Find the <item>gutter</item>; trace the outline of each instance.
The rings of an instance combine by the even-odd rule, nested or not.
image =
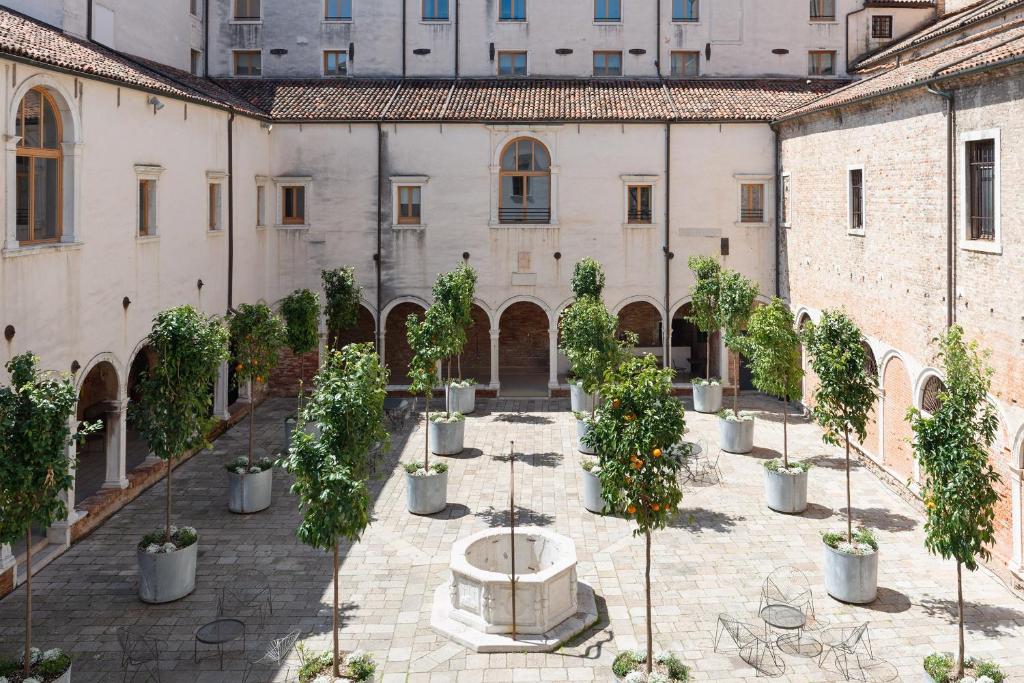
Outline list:
[[[952,91],[948,91],[932,86],[927,86],[926,91],[942,98],[946,101],[946,117],[947,121],[946,140],[946,181],[946,200],[947,222],[946,230],[947,272],[947,304],[946,325],[947,329],[953,326],[955,319],[955,264],[954,173],[955,95]]]
[[[456,0],[455,5],[455,34],[454,39],[455,43],[454,50],[455,54],[454,55],[455,77],[457,80],[460,76],[460,32],[461,10],[461,0]]]
[[[86,37],[89,42],[93,42],[93,22],[94,0],[87,0],[87,16]]]
[[[664,294],[665,318],[666,324],[663,333],[663,361],[665,369],[671,367],[671,327],[672,321],[670,316],[671,298],[671,261],[674,255],[671,250],[671,232],[670,228],[671,208],[671,121],[665,121],[665,215],[664,240],[665,273]]]
[[[776,297],[782,297],[781,284],[781,267],[782,208],[781,141],[779,127],[774,123],[769,124],[773,134],[774,162],[773,160],[775,217],[774,226],[775,243],[774,258],[774,289]]]
[[[209,79],[209,45],[210,41],[209,34],[210,30],[209,25],[210,12],[209,9],[211,0],[203,0],[203,30],[204,34],[203,39],[204,43],[203,54],[203,76]]]
[[[382,267],[383,263],[382,246],[382,225],[383,215],[382,192],[383,149],[382,122],[377,122],[376,126],[377,134],[377,206],[376,233],[377,245],[374,259],[376,268],[376,329],[375,342],[378,355],[383,355],[382,304],[383,300],[382,285]]]
[[[401,35],[402,65],[402,78],[404,79],[407,74],[407,0],[402,0],[402,31]]]
[[[231,311],[233,307],[234,247],[234,185],[233,180],[234,176],[233,161],[233,130],[235,114],[232,110],[228,120],[227,132],[228,156],[228,250],[227,277],[227,311]]]
[[[658,79],[662,78],[661,57],[661,39],[662,23],[661,19],[662,9],[662,0],[657,0],[657,6],[656,19],[657,23],[656,34],[656,42],[655,63]]]

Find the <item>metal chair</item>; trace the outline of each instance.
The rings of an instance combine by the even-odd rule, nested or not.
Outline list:
[[[823,647],[822,654],[818,662],[819,668],[825,668],[825,663],[829,656],[833,656],[836,667],[846,680],[851,680],[850,656],[856,658],[863,653],[873,659],[868,629],[869,621],[858,625],[829,627],[821,631],[820,638]]]
[[[791,566],[783,566],[772,571],[765,580],[762,587],[758,613],[767,605],[776,604],[786,605],[802,610],[809,623],[819,623],[814,613],[813,594],[809,581],[803,572]]]
[[[266,575],[255,569],[242,570],[238,575],[238,579],[231,585],[223,587],[219,598],[218,611],[218,616],[222,617],[231,616],[244,616],[244,612],[255,611],[257,615],[259,626],[263,628],[266,618],[266,612],[273,616],[273,602],[272,587]]]
[[[279,671],[290,657],[301,632],[296,630],[281,638],[271,640],[264,654],[258,659],[249,662],[241,683],[246,683],[254,667],[269,668]],[[284,683],[290,681],[291,665],[284,666],[285,674]]]
[[[122,683],[127,679],[129,667],[140,667],[132,673],[130,681],[134,681],[136,676],[145,668],[147,675],[147,680],[154,680],[160,683],[159,654],[159,640],[147,635],[135,627],[117,627],[116,632],[118,641],[122,651],[121,667],[123,672]]]
[[[699,461],[702,468],[701,483],[708,485],[714,485],[723,481],[723,476],[719,464],[721,456],[721,448],[715,447],[713,454],[710,446],[705,439],[700,442],[702,449],[702,453]]]
[[[754,626],[740,621],[726,614],[719,614],[716,628],[715,651],[719,652],[720,641],[723,634],[728,634],[736,647],[735,651],[743,661],[755,669],[757,676],[778,677],[785,673],[785,664],[777,652],[772,642],[757,635]]]

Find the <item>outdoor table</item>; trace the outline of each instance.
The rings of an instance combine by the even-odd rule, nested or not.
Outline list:
[[[694,471],[690,464],[698,464],[703,451],[701,445],[696,442],[691,442],[683,440],[670,449],[670,454],[678,458],[686,472],[686,479],[692,479],[694,475]]]
[[[802,629],[806,626],[806,617],[802,611],[796,607],[783,604],[769,604],[762,608],[759,615],[768,627],[791,632],[780,635],[776,641],[781,651],[787,654],[803,657],[817,657],[821,652],[822,648],[821,643],[814,639],[803,635]]]
[[[220,670],[223,670],[223,645],[235,641],[241,638],[243,642],[243,653],[246,649],[246,626],[241,620],[230,618],[225,618],[213,621],[202,626],[196,632],[194,647],[194,661],[198,663],[198,644],[216,645],[220,659]]]

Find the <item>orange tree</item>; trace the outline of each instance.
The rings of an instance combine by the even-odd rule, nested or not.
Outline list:
[[[253,381],[260,383],[265,381],[278,362],[280,352],[286,342],[284,324],[266,304],[241,304],[228,318],[231,345],[236,359],[235,375],[238,382]],[[254,466],[254,426],[255,402],[250,407],[248,445],[248,463],[247,470]]]
[[[583,441],[595,449],[599,457],[602,494],[614,510],[624,513],[636,522],[635,536],[645,536],[646,550],[645,586],[646,593],[647,671],[652,672],[653,648],[651,605],[651,532],[665,527],[683,498],[677,479],[683,460],[670,456],[670,449],[681,440],[685,427],[684,408],[671,394],[672,369],[662,369],[653,355],[630,357],[608,371],[600,390],[603,403],[597,414],[597,421]]]
[[[304,355],[318,347],[319,335],[320,302],[317,294],[308,289],[300,289],[294,291],[281,301],[280,312],[285,324],[285,342],[293,355],[298,357],[300,365],[298,410],[302,408],[303,384],[305,376],[304,367]]]

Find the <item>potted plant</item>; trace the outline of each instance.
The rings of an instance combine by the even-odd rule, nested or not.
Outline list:
[[[209,388],[216,378],[220,364],[228,359],[228,332],[219,319],[205,316],[190,306],[183,306],[158,313],[148,337],[159,363],[142,375],[139,384],[141,400],[129,406],[130,416],[152,453],[167,463],[164,530],[144,536],[137,548],[140,599],[149,603],[166,603],[182,598],[194,591],[198,539],[194,529],[173,527],[171,521],[172,479],[173,460],[187,451],[205,444],[207,433],[215,421],[209,416],[212,398]]]
[[[462,377],[461,356],[467,340],[468,329],[473,325],[472,309],[477,279],[477,271],[467,264],[462,264],[454,270],[439,276],[433,288],[434,305],[444,307],[449,311],[454,323],[447,351],[447,377],[445,382],[446,400],[446,410],[450,413],[470,414],[475,410],[476,381]],[[455,377],[452,371],[454,357],[457,367]]]
[[[284,324],[266,304],[242,304],[228,317],[228,327],[236,361],[235,372],[236,381],[261,383],[268,377],[277,364],[280,352],[286,341]],[[273,473],[273,462],[267,459],[256,460],[254,454],[255,404],[251,404],[249,413],[248,451],[243,467],[237,460],[226,465],[229,486],[228,507],[231,512],[243,514],[259,512],[271,505]]]
[[[934,655],[925,660],[925,668],[935,681],[958,681],[968,673],[969,664],[965,657],[963,570],[977,571],[979,558],[986,560],[991,556],[989,548],[995,541],[995,521],[999,495],[996,486],[1001,480],[988,458],[997,434],[999,418],[995,408],[988,399],[993,371],[987,362],[987,353],[980,352],[976,342],[965,342],[963,328],[955,324],[940,339],[939,359],[945,370],[945,390],[939,393],[939,407],[931,416],[912,408],[908,414],[914,433],[913,447],[922,471],[922,493],[926,506],[925,545],[930,552],[956,561],[958,624],[958,647],[956,659],[938,676],[938,657],[944,665],[948,658]],[[977,670],[989,666],[982,663],[972,667],[971,676],[990,675]]]
[[[958,665],[954,660],[953,653],[934,653],[924,658],[924,683],[954,683],[958,681],[972,681],[976,683],[1003,683],[1006,679],[1005,675],[997,664],[993,662],[971,658],[964,661],[960,675],[957,674]]]
[[[803,512],[807,506],[807,486],[810,464],[806,462],[791,462],[788,456],[788,409],[790,401],[801,399],[803,376],[800,339],[795,329],[794,317],[788,306],[776,296],[769,305],[757,308],[751,315],[746,335],[735,340],[750,360],[754,387],[781,400],[783,421],[783,444],[782,457],[766,461],[764,465],[764,482],[767,505],[771,510],[791,514]]]
[[[386,452],[389,436],[383,426],[387,373],[371,344],[352,344],[330,354],[314,380],[314,390],[301,415],[302,422],[319,423],[318,433],[312,434],[301,428],[294,430],[289,451],[280,464],[295,477],[291,490],[299,499],[302,521],[297,531],[298,538],[306,545],[331,552],[333,565],[332,637],[333,651],[330,656],[318,655],[313,663],[306,661],[300,674],[301,680],[312,681],[325,674],[357,680],[367,680],[373,673],[373,661],[357,661],[358,657],[343,658],[339,648],[339,545],[343,539],[351,543],[357,543],[370,521],[370,504],[367,483],[369,470],[368,453],[377,444],[383,444]]]
[[[587,369],[576,366],[582,359],[576,356],[587,353],[590,347],[585,339],[567,339],[563,321],[560,319],[560,351],[568,357],[570,365],[570,399],[572,412],[593,413],[595,408],[595,395],[597,384],[601,378],[588,375]],[[570,283],[575,302],[563,312],[563,319],[575,307],[576,303],[585,300],[600,300],[606,280],[601,263],[590,257],[585,257],[576,263]]]
[[[422,515],[434,514],[444,509],[447,504],[446,496],[448,476],[448,464],[441,462],[433,463],[427,467],[421,462],[411,462],[404,465],[407,481],[407,503],[409,512],[413,514]]]
[[[840,601],[857,604],[874,602],[877,592],[878,546],[870,532],[863,530],[855,537],[853,529],[850,472],[850,433],[856,434],[861,441],[865,440],[868,417],[877,400],[877,379],[868,369],[862,334],[850,318],[840,311],[825,311],[819,324],[807,324],[803,334],[803,340],[811,359],[811,365],[819,380],[814,396],[813,418],[822,428],[824,442],[836,446],[845,445],[846,471],[847,527],[845,538],[837,534],[824,535],[825,583],[828,593]]]
[[[582,479],[581,495],[584,508],[591,512],[602,514],[610,510],[608,502],[603,498],[600,477],[600,467],[594,459],[584,458],[581,463]]]
[[[72,439],[69,421],[75,412],[77,397],[72,381],[66,376],[43,374],[38,369],[39,359],[29,352],[14,357],[5,366],[11,380],[10,386],[0,387],[0,544],[12,544],[23,537],[26,541],[25,584],[26,593],[24,654],[21,662],[0,662],[0,676],[20,674],[26,678],[70,683],[71,657],[56,648],[42,652],[32,646],[32,527],[37,525],[45,528],[67,517],[67,506],[60,494],[74,485],[73,462],[68,458],[67,447]],[[79,438],[98,429],[98,425],[85,425],[74,438]]]
[[[697,412],[711,414],[718,413],[722,407],[722,387],[717,379],[711,377],[710,364],[712,351],[711,342],[711,335],[721,328],[719,303],[721,284],[721,267],[717,260],[709,256],[691,256],[688,261],[688,267],[695,275],[695,282],[691,290],[691,315],[686,319],[697,327],[706,337],[706,370],[704,378],[695,378],[691,380],[694,408]]]
[[[307,288],[294,291],[281,301],[280,312],[285,324],[286,345],[294,356],[298,357],[300,366],[297,410],[295,415],[289,415],[285,420],[285,444],[290,443],[292,431],[302,408],[305,372],[304,368],[305,354],[317,348],[319,341],[319,327],[320,307],[318,295]]]
[[[721,283],[719,303],[721,324],[724,331],[726,347],[743,356],[743,335],[746,330],[753,308],[754,301],[758,293],[757,285],[737,272],[724,269],[721,274]],[[719,431],[722,449],[728,452],[741,454],[750,453],[753,449],[755,420],[753,415],[739,411],[738,407],[739,387],[739,378],[735,377],[733,393],[733,407],[719,412]]]
[[[299,654],[300,662],[298,677],[299,683],[334,683],[335,677],[323,672],[332,672],[334,658],[331,652],[310,653],[301,644],[296,648]],[[369,654],[359,649],[344,655],[340,662],[340,679],[358,682],[373,681],[378,666]]]
[[[623,511],[637,523],[633,535],[645,537],[646,652],[641,666],[649,681],[655,670],[651,591],[652,531],[664,528],[683,497],[678,483],[682,459],[663,457],[663,450],[679,442],[685,429],[684,407],[671,395],[672,369],[660,368],[656,357],[648,355],[642,357],[631,356],[609,370],[601,387],[602,404],[595,425],[586,438],[598,451],[602,495],[614,510]]]
[[[626,650],[618,654],[613,661],[612,670],[615,680],[619,683],[684,683],[691,680],[690,669],[677,655],[669,652],[658,652],[653,655],[653,666],[647,669],[648,653],[643,650]]]
[[[321,277],[325,295],[324,311],[328,333],[329,349],[337,350],[338,340],[341,333],[351,329],[357,325],[362,289],[358,282],[353,267],[342,267],[332,270],[322,270]]]

